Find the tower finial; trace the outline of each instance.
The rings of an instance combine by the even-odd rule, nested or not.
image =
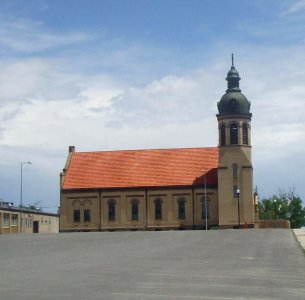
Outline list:
[[[238,71],[235,69],[234,62],[234,55],[232,52],[231,57],[232,64],[231,67],[228,73],[227,74],[226,80],[228,81],[228,87],[227,92],[233,91],[237,91],[240,92],[239,85],[240,78],[239,75]]]

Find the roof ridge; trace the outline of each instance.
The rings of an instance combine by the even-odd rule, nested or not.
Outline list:
[[[218,147],[214,147],[216,146],[212,147],[187,147],[169,148],[156,148],[138,149],[126,149],[118,150],[120,149],[114,150],[107,150],[89,151],[79,151],[73,153],[96,153],[115,152],[130,152],[149,151],[153,151],[172,150],[179,150],[204,149],[218,149]]]

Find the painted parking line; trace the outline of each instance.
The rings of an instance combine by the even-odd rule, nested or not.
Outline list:
[[[198,279],[196,278],[202,279],[202,274],[194,274],[194,273],[186,276],[185,274],[171,273],[148,273],[148,276],[156,277],[177,278],[184,278],[186,277],[190,279]],[[302,278],[297,274],[291,273],[290,275],[289,272],[287,276],[287,274],[274,274],[271,280],[272,281],[282,280],[285,279],[286,281],[297,282],[304,282],[304,279]],[[245,275],[239,275],[232,274],[228,275],[209,275],[205,280],[213,281],[218,280],[228,279],[229,278],[233,280],[240,280],[245,279]],[[256,281],[261,281],[266,280],[262,275],[258,274],[259,275],[251,274],[251,281],[258,280]]]
[[[148,297],[165,298],[184,299],[217,299],[222,300],[239,299],[243,299],[245,298],[227,297],[215,297],[208,295],[210,296],[199,296],[187,295],[167,294],[157,294],[139,293],[135,293],[119,292],[115,292],[111,294],[125,297],[127,296],[138,297]]]

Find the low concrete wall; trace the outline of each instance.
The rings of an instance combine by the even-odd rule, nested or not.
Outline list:
[[[256,224],[258,228],[275,228],[290,229],[290,222],[287,220],[261,220]]]

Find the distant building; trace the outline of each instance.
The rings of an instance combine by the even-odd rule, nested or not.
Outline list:
[[[219,147],[205,148],[109,151],[91,152],[76,152],[74,146],[69,146],[69,153],[66,164],[61,175],[60,202],[61,211],[60,218],[60,231],[146,230],[181,229],[200,229],[205,228],[207,222],[208,227],[217,226],[224,228],[231,228],[247,223],[248,227],[253,227],[255,222],[255,207],[253,191],[253,172],[251,154],[251,122],[250,103],[239,88],[239,74],[235,68],[232,58],[232,66],[227,75],[228,89],[219,102],[217,115],[219,134]]]
[[[2,202],[0,205],[0,234],[4,234],[6,233],[10,234],[17,233],[59,233],[59,215],[35,210],[25,209],[23,207],[22,212],[19,208],[15,207],[12,202],[10,205],[6,205],[6,202]]]

